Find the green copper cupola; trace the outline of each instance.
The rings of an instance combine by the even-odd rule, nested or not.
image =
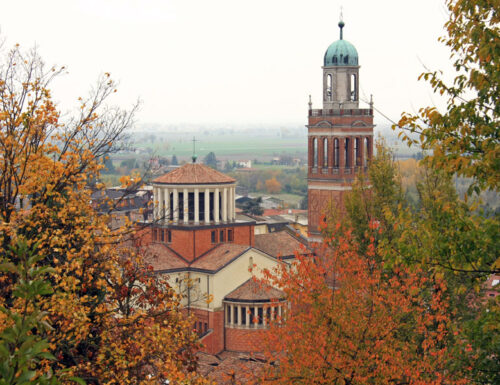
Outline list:
[[[323,108],[328,110],[333,109],[354,109],[359,108],[359,72],[358,53],[354,46],[343,38],[343,29],[345,25],[342,16],[338,24],[339,30],[339,39],[330,45],[325,53],[323,67]]]
[[[326,51],[324,57],[324,66],[358,66],[358,54],[356,48],[352,44],[347,41],[343,39],[343,29],[345,24],[341,19],[338,24],[340,31],[340,39],[331,44]]]

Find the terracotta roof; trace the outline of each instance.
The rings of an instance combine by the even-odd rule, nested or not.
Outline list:
[[[217,271],[226,265],[234,259],[250,248],[249,246],[233,244],[231,243],[223,243],[215,247],[193,262],[190,267],[198,269],[213,271]]]
[[[253,354],[234,352],[224,351],[216,356],[201,352],[197,352],[198,364],[197,372],[203,376],[213,381],[219,385],[228,385],[236,383],[242,383],[253,382],[249,380],[254,378],[254,374],[259,370],[263,368],[265,364],[265,357],[261,354]]]
[[[165,245],[161,243],[151,243],[146,250],[145,256],[145,260],[152,265],[154,270],[158,271],[175,269],[184,268],[188,266],[187,262],[178,256],[178,255]]]
[[[275,288],[269,285],[256,282],[251,278],[224,297],[226,300],[247,301],[269,301],[273,299],[278,299],[284,297],[284,293],[282,291]]]
[[[178,184],[207,184],[230,183],[234,183],[236,180],[224,174],[205,165],[197,163],[188,163],[179,168],[153,180],[153,183]]]
[[[296,238],[290,234],[286,231],[279,231],[271,233],[255,235],[255,248],[256,248],[276,258],[279,256],[284,257],[294,256],[296,251],[300,251],[300,246],[302,243]]]

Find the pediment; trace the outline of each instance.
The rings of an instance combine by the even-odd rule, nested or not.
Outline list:
[[[315,124],[313,127],[324,128],[332,128],[333,126],[331,122],[324,120]]]
[[[351,127],[365,127],[369,126],[364,122],[359,120],[358,121],[354,121],[351,125]]]

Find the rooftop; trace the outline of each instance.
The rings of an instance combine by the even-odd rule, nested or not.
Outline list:
[[[280,231],[276,232],[255,235],[255,248],[256,248],[276,258],[281,257],[285,258],[295,256],[295,251],[301,251],[302,242],[287,231]]]
[[[237,182],[236,180],[218,171],[213,169],[206,165],[197,163],[187,163],[181,167],[157,178],[153,180],[153,183],[166,184],[224,184]]]
[[[257,282],[252,278],[251,278],[245,282],[234,290],[225,296],[225,300],[242,301],[253,301],[260,302],[264,301],[267,302],[274,299],[280,299],[284,297],[284,293],[282,291],[275,288],[269,285]]]
[[[190,266],[191,268],[212,271],[217,271],[225,266],[234,259],[250,248],[249,246],[235,244],[229,243],[222,243],[209,251],[193,262]]]

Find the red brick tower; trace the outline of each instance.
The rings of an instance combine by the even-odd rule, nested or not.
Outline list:
[[[311,238],[318,238],[320,234],[318,228],[321,218],[331,201],[339,211],[343,211],[343,197],[346,191],[350,190],[357,173],[364,172],[373,152],[373,111],[371,103],[369,109],[359,109],[359,75],[358,54],[354,46],[342,38],[344,23],[341,19],[338,25],[340,29],[340,39],[330,45],[325,53],[323,69],[323,109],[312,109],[312,103],[309,101],[308,126],[308,231]]]

